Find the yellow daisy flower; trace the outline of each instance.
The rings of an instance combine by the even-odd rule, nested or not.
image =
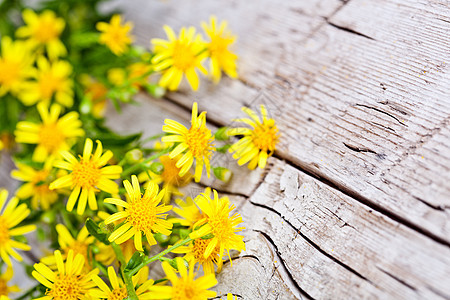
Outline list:
[[[101,33],[99,40],[100,44],[105,44],[115,55],[119,56],[128,51],[128,47],[132,42],[134,38],[130,35],[133,25],[130,21],[122,25],[121,22],[121,15],[115,15],[111,17],[110,23],[102,22],[97,23],[96,27]]]
[[[83,227],[79,232],[76,238],[74,238],[67,228],[62,224],[57,224],[56,228],[58,235],[58,241],[61,251],[62,249],[62,257],[65,259],[70,251],[74,251],[73,252],[75,256],[79,254],[82,255],[86,263],[85,263],[84,267],[87,272],[93,268],[89,265],[88,254],[88,247],[95,241],[95,237],[89,236],[89,233],[86,227]],[[56,264],[55,256],[51,255],[53,256],[48,256],[41,259],[41,262],[49,266],[55,266]]]
[[[238,56],[229,50],[229,47],[234,43],[236,39],[227,28],[227,21],[222,21],[219,25],[215,16],[211,16],[209,25],[202,21],[202,27],[210,39],[209,43],[207,44],[208,54],[210,58],[210,71],[215,82],[219,81],[221,77],[221,71],[223,70],[226,74],[232,78],[237,78],[236,63]]]
[[[207,216],[201,212],[191,197],[186,197],[186,200],[178,199],[175,200],[178,206],[173,208],[173,212],[174,212],[181,217],[168,219],[173,223],[178,223],[183,226],[186,226],[192,229],[195,223],[196,223]],[[211,188],[207,187],[204,192],[209,196],[211,192]]]
[[[91,299],[90,292],[95,285],[92,279],[98,272],[98,268],[86,273],[84,271],[85,258],[82,255],[78,254],[74,257],[74,252],[70,250],[64,263],[60,250],[56,250],[54,253],[57,267],[56,271],[51,270],[49,267],[42,263],[38,263],[34,264],[34,271],[32,271],[32,276],[43,285],[48,288],[46,292],[46,296],[39,298],[39,300],[64,299],[81,299],[86,300]]]
[[[34,161],[43,162],[50,156],[52,158],[59,157],[60,151],[69,149],[76,140],[76,138],[84,135],[84,132],[81,128],[82,122],[78,119],[79,115],[77,112],[70,112],[59,118],[61,111],[61,107],[55,103],[48,109],[44,103],[39,103],[37,107],[38,111],[43,122],[41,124],[37,124],[27,121],[22,121],[17,124],[17,129],[15,132],[17,143],[37,144],[32,158]]]
[[[149,64],[144,62],[137,62],[128,66],[127,69],[129,74],[128,76],[128,80],[132,82],[132,86],[138,89],[139,89],[147,82],[149,74],[152,69],[152,65]]]
[[[274,152],[279,138],[278,129],[273,118],[268,118],[267,110],[263,104],[260,107],[263,120],[262,122],[256,113],[252,110],[244,106],[242,110],[249,115],[251,119],[247,118],[236,119],[232,121],[244,123],[254,128],[245,128],[243,127],[230,129],[226,132],[230,135],[236,135],[243,136],[239,141],[235,143],[228,149],[230,153],[236,152],[232,155],[234,159],[239,159],[237,164],[242,165],[250,161],[248,168],[252,170],[258,166],[263,169],[266,165],[267,160]]]
[[[98,254],[96,255],[96,259],[102,262],[106,265],[110,265],[116,258],[116,255],[113,248],[109,245],[100,244],[100,248],[103,250]],[[133,239],[130,239],[118,245],[119,246],[123,254],[125,261],[129,261],[136,250]],[[110,214],[103,211],[98,211],[98,215],[100,219],[105,220],[111,216]],[[112,222],[114,225],[118,225],[124,221],[125,221],[125,217]],[[148,249],[147,243],[143,242],[143,248],[144,250]],[[117,207],[119,211],[123,211],[125,209],[119,205],[118,207]]]
[[[58,18],[53,11],[47,10],[38,15],[33,11],[29,9],[25,9],[22,14],[24,21],[26,25],[17,29],[16,36],[20,38],[26,38],[32,47],[38,47],[45,46],[48,54],[49,58],[53,60],[59,57],[67,54],[66,48],[59,38],[65,26],[65,22],[62,18]]]
[[[161,138],[162,142],[175,143],[179,144],[170,152],[169,157],[173,159],[182,153],[185,154],[177,161],[176,166],[180,168],[179,176],[184,176],[189,171],[195,160],[196,164],[194,177],[196,182],[200,181],[204,164],[206,169],[208,178],[210,177],[210,158],[215,148],[213,144],[214,138],[211,132],[206,126],[206,112],[202,112],[199,116],[198,113],[197,103],[194,101],[192,111],[191,126],[189,130],[181,124],[173,120],[165,119],[165,124],[162,128],[164,132],[171,134]]]
[[[18,170],[14,170],[11,172],[11,176],[16,179],[25,182],[16,192],[16,196],[21,199],[26,199],[31,197],[31,205],[33,209],[38,209],[39,205],[44,210],[48,210],[52,204],[56,202],[58,198],[58,193],[49,189],[49,181],[52,177],[50,175],[52,168],[53,160],[47,159],[44,166],[41,170],[37,170],[22,163],[17,163]]]
[[[5,36],[1,38],[0,74],[0,97],[9,92],[16,96],[20,95],[20,93],[26,80],[33,75],[34,69],[32,66],[34,59],[24,41],[12,41],[10,37]]]
[[[19,292],[20,288],[16,285],[9,286],[8,283],[12,278],[13,276],[13,268],[11,267],[7,267],[6,271],[2,274],[0,276],[0,297],[3,296],[9,299],[8,296],[10,293]],[[0,298],[0,300],[4,299]]]
[[[128,295],[127,289],[121,278],[118,277],[113,267],[109,266],[107,270],[108,274],[109,281],[112,288],[111,288],[97,275],[93,277],[94,281],[100,289],[92,290],[92,296],[101,299],[115,300],[119,300],[126,299]],[[150,294],[149,289],[153,284],[155,282],[152,280],[144,280],[140,279],[145,277],[140,274],[146,268],[142,268],[136,275],[132,277],[133,286],[136,288],[137,285],[140,284],[138,288],[134,290],[139,299],[149,299],[148,296]]]
[[[108,90],[106,86],[102,83],[98,81],[86,74],[80,75],[80,82],[84,87],[84,91],[85,95],[89,98],[92,103],[92,115],[97,118],[103,118],[106,107],[107,100],[106,97]]]
[[[22,235],[30,232],[36,229],[36,225],[28,225],[17,227],[16,226],[26,218],[30,213],[30,209],[27,208],[26,204],[22,204],[18,205],[19,200],[15,197],[11,198],[6,206],[5,205],[8,196],[8,192],[4,189],[0,191],[0,213],[5,206],[3,211],[0,215],[0,255],[2,259],[8,266],[12,266],[12,264],[9,256],[11,256],[18,261],[22,261],[22,257],[17,253],[15,249],[19,249],[24,251],[28,251],[32,248],[30,246],[12,239],[13,237]]]
[[[230,212],[236,207],[234,205],[230,205],[228,197],[219,198],[216,190],[213,190],[214,194],[214,200],[206,193],[201,194],[194,200],[202,212],[206,214],[206,217],[198,222],[194,227],[195,229],[204,224],[204,225],[190,234],[191,239],[196,239],[211,233],[214,235],[207,247],[204,253],[204,257],[206,258],[214,252],[216,247],[220,248],[219,253],[223,254],[225,249],[231,261],[229,250],[234,249],[240,251],[245,250],[245,245],[243,241],[243,236],[235,234],[245,228],[236,226],[242,222],[242,217],[236,213],[229,217]]]
[[[134,245],[138,251],[143,251],[142,244],[142,232],[146,237],[150,245],[155,245],[156,241],[153,236],[153,233],[161,233],[165,235],[170,235],[173,225],[169,222],[165,220],[167,216],[165,213],[172,209],[172,206],[163,204],[159,205],[164,195],[165,191],[163,189],[160,193],[158,186],[153,183],[149,183],[145,191],[144,195],[141,195],[140,185],[136,176],[132,174],[132,185],[127,179],[123,183],[129,198],[126,202],[120,199],[114,198],[107,198],[104,202],[124,207],[124,211],[115,213],[105,220],[105,224],[109,224],[119,219],[126,218],[124,224],[115,230],[109,237],[109,241],[120,244],[128,240],[134,235]]]
[[[210,298],[216,297],[217,293],[208,289],[216,285],[217,283],[214,274],[205,275],[195,279],[194,266],[192,261],[189,266],[189,272],[187,269],[182,258],[177,257],[176,260],[177,266],[181,277],[177,276],[174,270],[167,261],[162,262],[163,269],[172,286],[161,286],[155,285],[150,288],[151,293],[147,299],[162,299],[183,300],[192,300],[190,299],[206,300]]]
[[[205,253],[211,241],[210,239],[203,239],[199,238],[194,240],[193,242],[186,246],[181,246],[172,251],[174,253],[185,254],[184,259],[189,262],[193,261],[195,265],[197,263],[202,266],[205,274],[214,274],[215,270],[214,265],[218,266],[217,272],[220,272],[223,264],[222,256],[220,252],[220,247],[216,246],[213,250],[209,255],[205,256]]]
[[[56,102],[66,107],[72,107],[73,103],[73,81],[70,77],[72,70],[72,66],[66,61],[55,61],[51,63],[41,55],[37,60],[38,71],[33,74],[36,81],[24,83],[24,90],[20,96],[20,100],[26,105],[32,105],[38,102],[45,102],[48,106],[54,95]]]
[[[167,191],[166,192],[162,201],[167,205],[170,201],[172,194],[179,195],[183,195],[179,192],[178,188],[186,185],[192,180],[192,176],[189,172],[182,176],[179,175],[181,168],[176,166],[177,161],[181,158],[181,154],[173,159],[171,159],[168,155],[159,157],[159,161],[163,164],[164,168],[163,172],[160,174],[156,174],[150,171],[148,171],[151,177],[150,180],[146,172],[139,174],[138,178],[140,182],[148,181],[157,184],[163,184],[163,188]]]
[[[163,28],[168,38],[168,41],[161,39],[152,39],[151,42],[154,46],[154,56],[151,61],[154,66],[154,70],[163,72],[159,85],[172,91],[177,89],[181,81],[184,73],[193,91],[199,88],[199,79],[195,69],[199,69],[202,73],[206,75],[207,71],[202,65],[202,61],[206,59],[208,54],[205,50],[205,44],[200,35],[195,33],[195,27],[182,28],[177,39],[174,31],[166,24]]]
[[[118,179],[122,171],[122,167],[117,165],[105,166],[109,160],[113,157],[113,153],[109,150],[104,153],[101,142],[97,140],[97,146],[96,151],[92,155],[93,145],[93,141],[87,137],[84,148],[83,155],[78,161],[73,155],[67,151],[62,151],[61,154],[66,161],[56,161],[54,165],[59,168],[65,169],[72,172],[56,180],[50,184],[50,189],[58,189],[67,187],[71,187],[72,191],[67,202],[67,210],[72,211],[78,199],[77,213],[80,215],[84,214],[87,202],[92,210],[98,210],[97,202],[95,194],[99,189],[111,194],[118,194],[118,185],[110,179]]]

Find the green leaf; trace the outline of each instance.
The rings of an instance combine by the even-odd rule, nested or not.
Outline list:
[[[106,232],[105,234],[101,229],[96,222],[89,218],[86,221],[86,227],[89,233],[101,242],[107,245],[111,244],[110,243],[108,240],[108,236]]]
[[[127,272],[131,271],[132,270],[142,263],[142,262],[144,258],[144,254],[141,252],[136,251],[131,258],[125,267],[124,271]]]

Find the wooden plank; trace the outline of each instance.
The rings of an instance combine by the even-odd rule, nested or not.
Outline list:
[[[242,179],[235,185],[225,189],[235,204],[242,215],[247,229],[243,233],[248,243],[247,251],[242,252],[232,268],[227,265],[219,276],[218,295],[230,292],[241,296],[245,299],[275,299],[276,295],[283,299],[300,298],[356,298],[444,299],[450,297],[450,288],[446,283],[450,268],[450,249],[377,212],[278,159],[271,158],[268,168],[268,172],[246,180]],[[174,104],[140,95],[137,106],[126,106],[121,116],[112,111],[108,112],[110,125],[121,131],[134,132],[143,128],[145,136],[158,133],[164,118],[172,118],[187,125],[190,113]],[[186,196],[194,197],[203,190],[203,186],[192,185],[183,189]],[[253,191],[248,198],[240,196],[249,184]],[[287,269],[274,277],[270,276],[278,265]],[[243,281],[239,284],[229,278],[252,278],[258,274],[251,282]],[[125,127],[121,127],[122,122],[128,122],[122,118],[141,121],[127,123]],[[261,239],[271,245],[272,251],[261,243]],[[146,126],[148,120],[154,123],[154,127]],[[220,190],[223,186],[217,186],[213,181],[212,186]],[[280,257],[274,259],[275,254]]]
[[[357,201],[300,172],[296,168],[276,159],[271,159],[273,165],[263,182],[240,210],[249,228],[265,231],[277,245],[280,254],[299,286],[314,298],[374,298],[423,299],[450,298],[450,289],[447,278],[450,271],[450,249],[433,241],[411,229],[393,221],[385,216],[362,205]],[[313,250],[310,259],[323,258],[321,262],[311,262],[305,257],[301,245],[307,245]],[[325,272],[322,264],[334,266]],[[309,262],[311,271],[306,266]],[[320,273],[320,278],[313,278]]]
[[[263,101],[272,105],[276,112],[282,137],[277,155],[336,187],[374,209],[446,245],[450,244],[450,220],[448,213],[450,186],[450,174],[448,160],[448,125],[450,113],[450,97],[448,91],[450,80],[448,63],[450,39],[448,22],[449,8],[440,1],[416,2],[387,0],[376,2],[352,1],[333,14],[339,6],[315,14],[313,10],[305,12],[292,7],[301,3],[281,5],[276,1],[265,1],[262,6],[249,3],[235,3],[231,6],[218,2],[182,1],[165,6],[161,4],[146,6],[143,1],[137,8],[126,6],[128,17],[135,22],[138,38],[146,47],[151,36],[163,37],[160,27],[163,22],[176,27],[198,23],[198,19],[215,12],[222,18],[229,19],[233,29],[239,36],[237,47],[240,57],[240,81],[225,80],[216,86],[203,82],[200,92],[195,94],[184,88],[178,93],[168,94],[169,99],[189,108],[194,99],[198,101],[201,109],[207,110],[209,118],[218,124],[227,125],[231,119],[242,115],[239,107]],[[428,178],[415,173],[419,168]],[[418,189],[425,192],[415,194]]]

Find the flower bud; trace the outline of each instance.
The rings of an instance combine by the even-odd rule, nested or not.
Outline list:
[[[215,167],[214,169],[213,167],[213,172],[216,178],[226,183],[230,180],[232,176],[232,172],[228,169],[223,167]]]
[[[133,149],[129,151],[125,154],[126,161],[130,163],[136,163],[140,162],[143,156],[143,154],[141,150],[139,149]]]

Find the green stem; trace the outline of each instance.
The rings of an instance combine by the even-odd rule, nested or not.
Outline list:
[[[129,175],[138,170],[143,166],[148,163],[154,160],[167,153],[171,150],[171,148],[167,148],[156,154],[151,156],[145,160],[128,168],[122,172],[122,178],[124,178]]]
[[[132,276],[136,274],[139,270],[150,263],[155,261],[158,260],[164,259],[163,256],[170,252],[179,247],[187,244],[192,241],[194,240],[189,237],[187,237],[187,238],[180,242],[170,247],[156,255],[151,257],[147,257],[147,258],[143,260],[143,262],[129,272],[129,275]]]
[[[122,251],[120,247],[114,242],[112,242],[111,245],[120,263],[120,270],[126,286],[129,297],[126,299],[133,300],[139,300],[134,287],[132,280],[132,275],[124,272],[124,268],[126,264],[124,256]]]

